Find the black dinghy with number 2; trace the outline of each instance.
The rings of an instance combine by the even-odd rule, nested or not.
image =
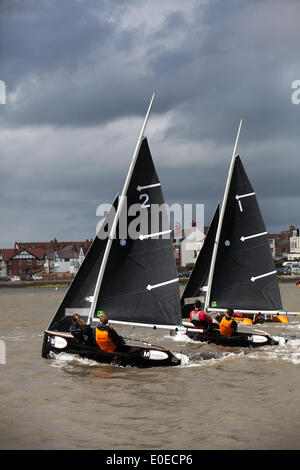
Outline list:
[[[51,357],[52,353],[58,354],[64,352],[95,360],[101,363],[111,363],[124,366],[150,367],[157,366],[175,366],[181,364],[181,359],[164,347],[157,346],[138,340],[144,345],[124,344],[121,352],[107,353],[89,342],[85,344],[75,339],[70,331],[73,314],[78,313],[93,329],[99,322],[98,313],[104,310],[109,316],[109,324],[113,323],[157,329],[180,329],[181,317],[178,277],[173,250],[173,242],[170,236],[170,227],[161,226],[153,232],[151,224],[152,211],[158,206],[162,209],[164,202],[161,187],[154,165],[146,137],[143,135],[154,97],[153,95],[136,147],[121,196],[116,199],[105,219],[80,268],[48,328],[45,332],[42,353],[42,357]],[[140,226],[147,230],[135,237],[121,235],[121,222],[126,220],[128,230],[137,223],[135,215],[128,215],[128,209],[134,205],[140,214]],[[102,236],[109,226],[107,237]]]

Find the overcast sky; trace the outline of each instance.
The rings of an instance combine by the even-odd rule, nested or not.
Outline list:
[[[300,105],[292,102],[292,82],[300,79],[300,2],[296,0],[185,0],[0,0],[0,79],[6,83],[6,104],[0,104],[0,207],[1,221],[0,248],[11,248],[16,241],[78,240],[94,237],[99,218],[96,214],[97,205],[109,203],[122,188],[141,127],[153,90],[156,94],[146,133],[167,203],[205,203],[205,224],[209,223],[217,202],[222,198],[239,120],[244,117],[238,151],[257,195],[267,228],[272,233],[287,229],[290,224],[300,226],[300,134],[299,129]]]

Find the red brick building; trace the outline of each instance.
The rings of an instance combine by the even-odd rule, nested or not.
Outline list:
[[[30,274],[38,272],[43,270],[44,264],[45,251],[39,248],[35,249],[31,249],[1,249],[2,267],[5,262],[6,268],[6,274],[9,276],[16,275],[18,276],[26,274]]]
[[[18,276],[28,274],[40,273],[44,271],[45,259],[53,259],[55,254],[67,247],[76,249],[79,251],[81,247],[85,254],[93,240],[87,240],[79,242],[58,242],[55,238],[49,242],[15,242],[14,249],[0,249],[0,270],[2,275],[14,276],[14,275]]]

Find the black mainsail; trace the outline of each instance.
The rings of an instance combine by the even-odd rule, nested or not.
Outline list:
[[[107,312],[111,320],[125,322],[134,323],[164,325],[179,325],[181,320],[178,280],[169,220],[159,180],[154,165],[147,140],[144,136],[142,141],[126,193],[126,203],[119,215],[116,234],[111,246],[106,266],[93,315],[99,310]],[[128,233],[126,238],[122,237],[121,221],[126,219],[127,215],[127,229],[134,233]],[[134,208],[135,214],[130,215],[130,208]]]
[[[248,178],[239,156],[235,156],[236,143],[225,191],[210,271],[206,308],[211,309],[224,309],[231,308],[241,311],[263,311],[267,312],[278,311],[282,310],[282,304],[274,262],[271,253],[267,231],[258,204],[255,192]]]
[[[144,132],[154,98],[153,94],[136,147],[121,195],[115,200],[100,230],[48,328],[50,330],[68,331],[74,313],[80,314],[88,323],[98,319],[98,311],[105,311],[112,322],[136,323],[153,327],[158,326],[167,328],[180,325],[181,317],[178,276],[174,254],[168,211],[164,201],[160,182],[157,175],[147,140],[144,136]]]
[[[192,310],[193,304],[187,303],[186,305],[184,300],[198,297],[204,293],[200,289],[207,287],[209,273],[214,245],[215,241],[219,218],[219,204],[218,204],[201,249],[198,255],[197,259],[187,283],[181,297],[181,301],[182,317],[184,318],[189,315],[190,311]]]

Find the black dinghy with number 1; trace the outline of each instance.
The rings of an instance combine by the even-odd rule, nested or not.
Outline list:
[[[138,340],[144,345],[124,344],[121,352],[107,353],[89,341],[85,344],[76,340],[70,331],[73,313],[79,314],[91,328],[97,327],[99,312],[104,311],[109,315],[109,324],[113,323],[159,329],[180,329],[181,317],[178,277],[173,250],[173,242],[170,236],[170,227],[161,226],[153,231],[152,223],[153,211],[158,206],[162,210],[164,202],[160,183],[153,162],[147,140],[143,135],[153,100],[153,96],[138,141],[121,196],[117,198],[102,225],[99,233],[90,248],[78,272],[44,335],[42,356],[46,357],[63,352],[77,355],[104,363],[111,363],[124,366],[128,365],[140,367],[169,366],[180,365],[181,359],[164,347],[157,346]],[[137,236],[127,236],[121,233],[125,228],[120,226],[126,221],[126,230],[130,231],[137,223],[136,214],[131,215],[128,209],[133,207],[140,213],[139,225],[145,231]],[[108,237],[103,236],[107,229]]]
[[[236,155],[236,149],[242,121],[241,121],[236,139],[220,214],[217,208],[206,238],[190,278],[181,299],[183,317],[187,317],[187,307],[184,300],[189,297],[196,297],[202,294],[205,298],[205,310],[210,313],[225,312],[229,308],[237,312],[254,315],[261,313],[273,313],[280,312],[282,304],[278,285],[277,276],[272,257],[267,233],[253,189],[241,161],[240,157]],[[207,331],[194,331],[189,330],[186,334],[194,340],[231,346],[253,347],[279,344],[276,340],[265,332],[251,328],[247,331],[240,331],[240,324],[237,332],[232,336],[222,336],[217,325],[213,324],[214,328]],[[183,322],[183,326],[191,326],[190,322]]]

